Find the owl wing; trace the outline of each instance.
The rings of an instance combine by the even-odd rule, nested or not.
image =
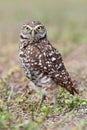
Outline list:
[[[41,68],[44,72],[48,72],[46,73],[55,80],[58,84],[63,86],[67,84],[67,85],[70,84],[72,83],[70,82],[72,82],[68,72],[67,71],[64,65],[62,57],[60,53],[59,54],[59,50],[58,52],[48,41],[48,43],[44,49],[42,56],[43,57],[42,60],[44,61],[43,64],[42,68]]]
[[[68,72],[67,71],[64,65],[61,54],[48,42],[49,43],[45,42],[47,43],[43,42],[45,43],[41,43],[41,46],[40,44],[36,44],[34,47],[36,48],[33,51],[34,57],[32,58],[37,57],[34,59],[36,59],[34,68],[36,68],[41,71],[41,72],[46,74],[50,77],[59,85],[65,88],[72,94],[74,94],[74,92],[78,93],[77,92],[75,88],[73,88],[73,84]]]

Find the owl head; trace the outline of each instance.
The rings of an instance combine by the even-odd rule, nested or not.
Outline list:
[[[31,43],[33,42],[37,42],[41,39],[43,39],[47,37],[47,32],[45,26],[38,21],[31,21],[29,22],[28,22],[24,24],[23,25],[20,32],[20,37],[24,39],[28,39]]]

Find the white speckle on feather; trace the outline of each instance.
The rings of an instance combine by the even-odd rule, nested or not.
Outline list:
[[[55,77],[59,77],[60,74],[56,74]]]
[[[62,64],[63,63],[60,63],[57,68],[57,70],[61,68]]]
[[[42,55],[39,55],[39,59],[40,59]]]
[[[25,58],[24,57],[23,62],[28,63],[29,63],[29,60]]]
[[[67,84],[68,81],[65,81],[62,83]]]
[[[45,63],[49,64],[51,62],[48,61]]]
[[[30,55],[27,55],[27,58],[30,58]]]
[[[30,50],[28,50],[28,53],[30,53]]]
[[[40,61],[38,65],[42,65],[42,61],[41,63]]]
[[[33,63],[36,65],[37,65],[37,62]]]
[[[20,51],[19,55],[24,54],[24,52],[22,51]]]
[[[54,51],[51,51],[52,54],[54,54]]]
[[[67,76],[64,76],[64,79],[67,79]]]
[[[48,64],[48,67],[51,67],[51,64]]]
[[[52,69],[52,72],[56,72],[55,71],[52,67],[51,71]]]
[[[60,54],[59,53],[56,49],[56,54]]]
[[[58,76],[61,78],[62,78],[62,75]]]
[[[44,57],[46,54],[44,51],[43,53]]]
[[[65,70],[62,70],[62,72],[65,72]]]
[[[30,62],[30,59],[27,60]]]
[[[44,65],[44,69],[47,69],[46,65],[45,67]]]
[[[55,57],[52,57],[52,62],[57,60],[56,59]]]
[[[52,56],[52,53],[50,53],[49,56]]]
[[[42,63],[42,60],[40,58],[39,63]]]
[[[47,46],[51,49],[49,50],[52,50],[52,46],[50,45]]]
[[[62,75],[66,74],[65,73],[65,70],[62,70]]]

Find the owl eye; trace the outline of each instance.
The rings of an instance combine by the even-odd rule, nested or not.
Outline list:
[[[27,32],[28,30],[29,32],[30,28],[26,26],[25,29]]]
[[[42,30],[42,27],[40,26],[36,29],[41,30]]]

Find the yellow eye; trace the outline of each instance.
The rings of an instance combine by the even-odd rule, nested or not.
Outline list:
[[[30,29],[27,25],[25,28],[26,31],[29,31]]]
[[[42,27],[40,26],[36,29],[41,30],[42,30]]]

